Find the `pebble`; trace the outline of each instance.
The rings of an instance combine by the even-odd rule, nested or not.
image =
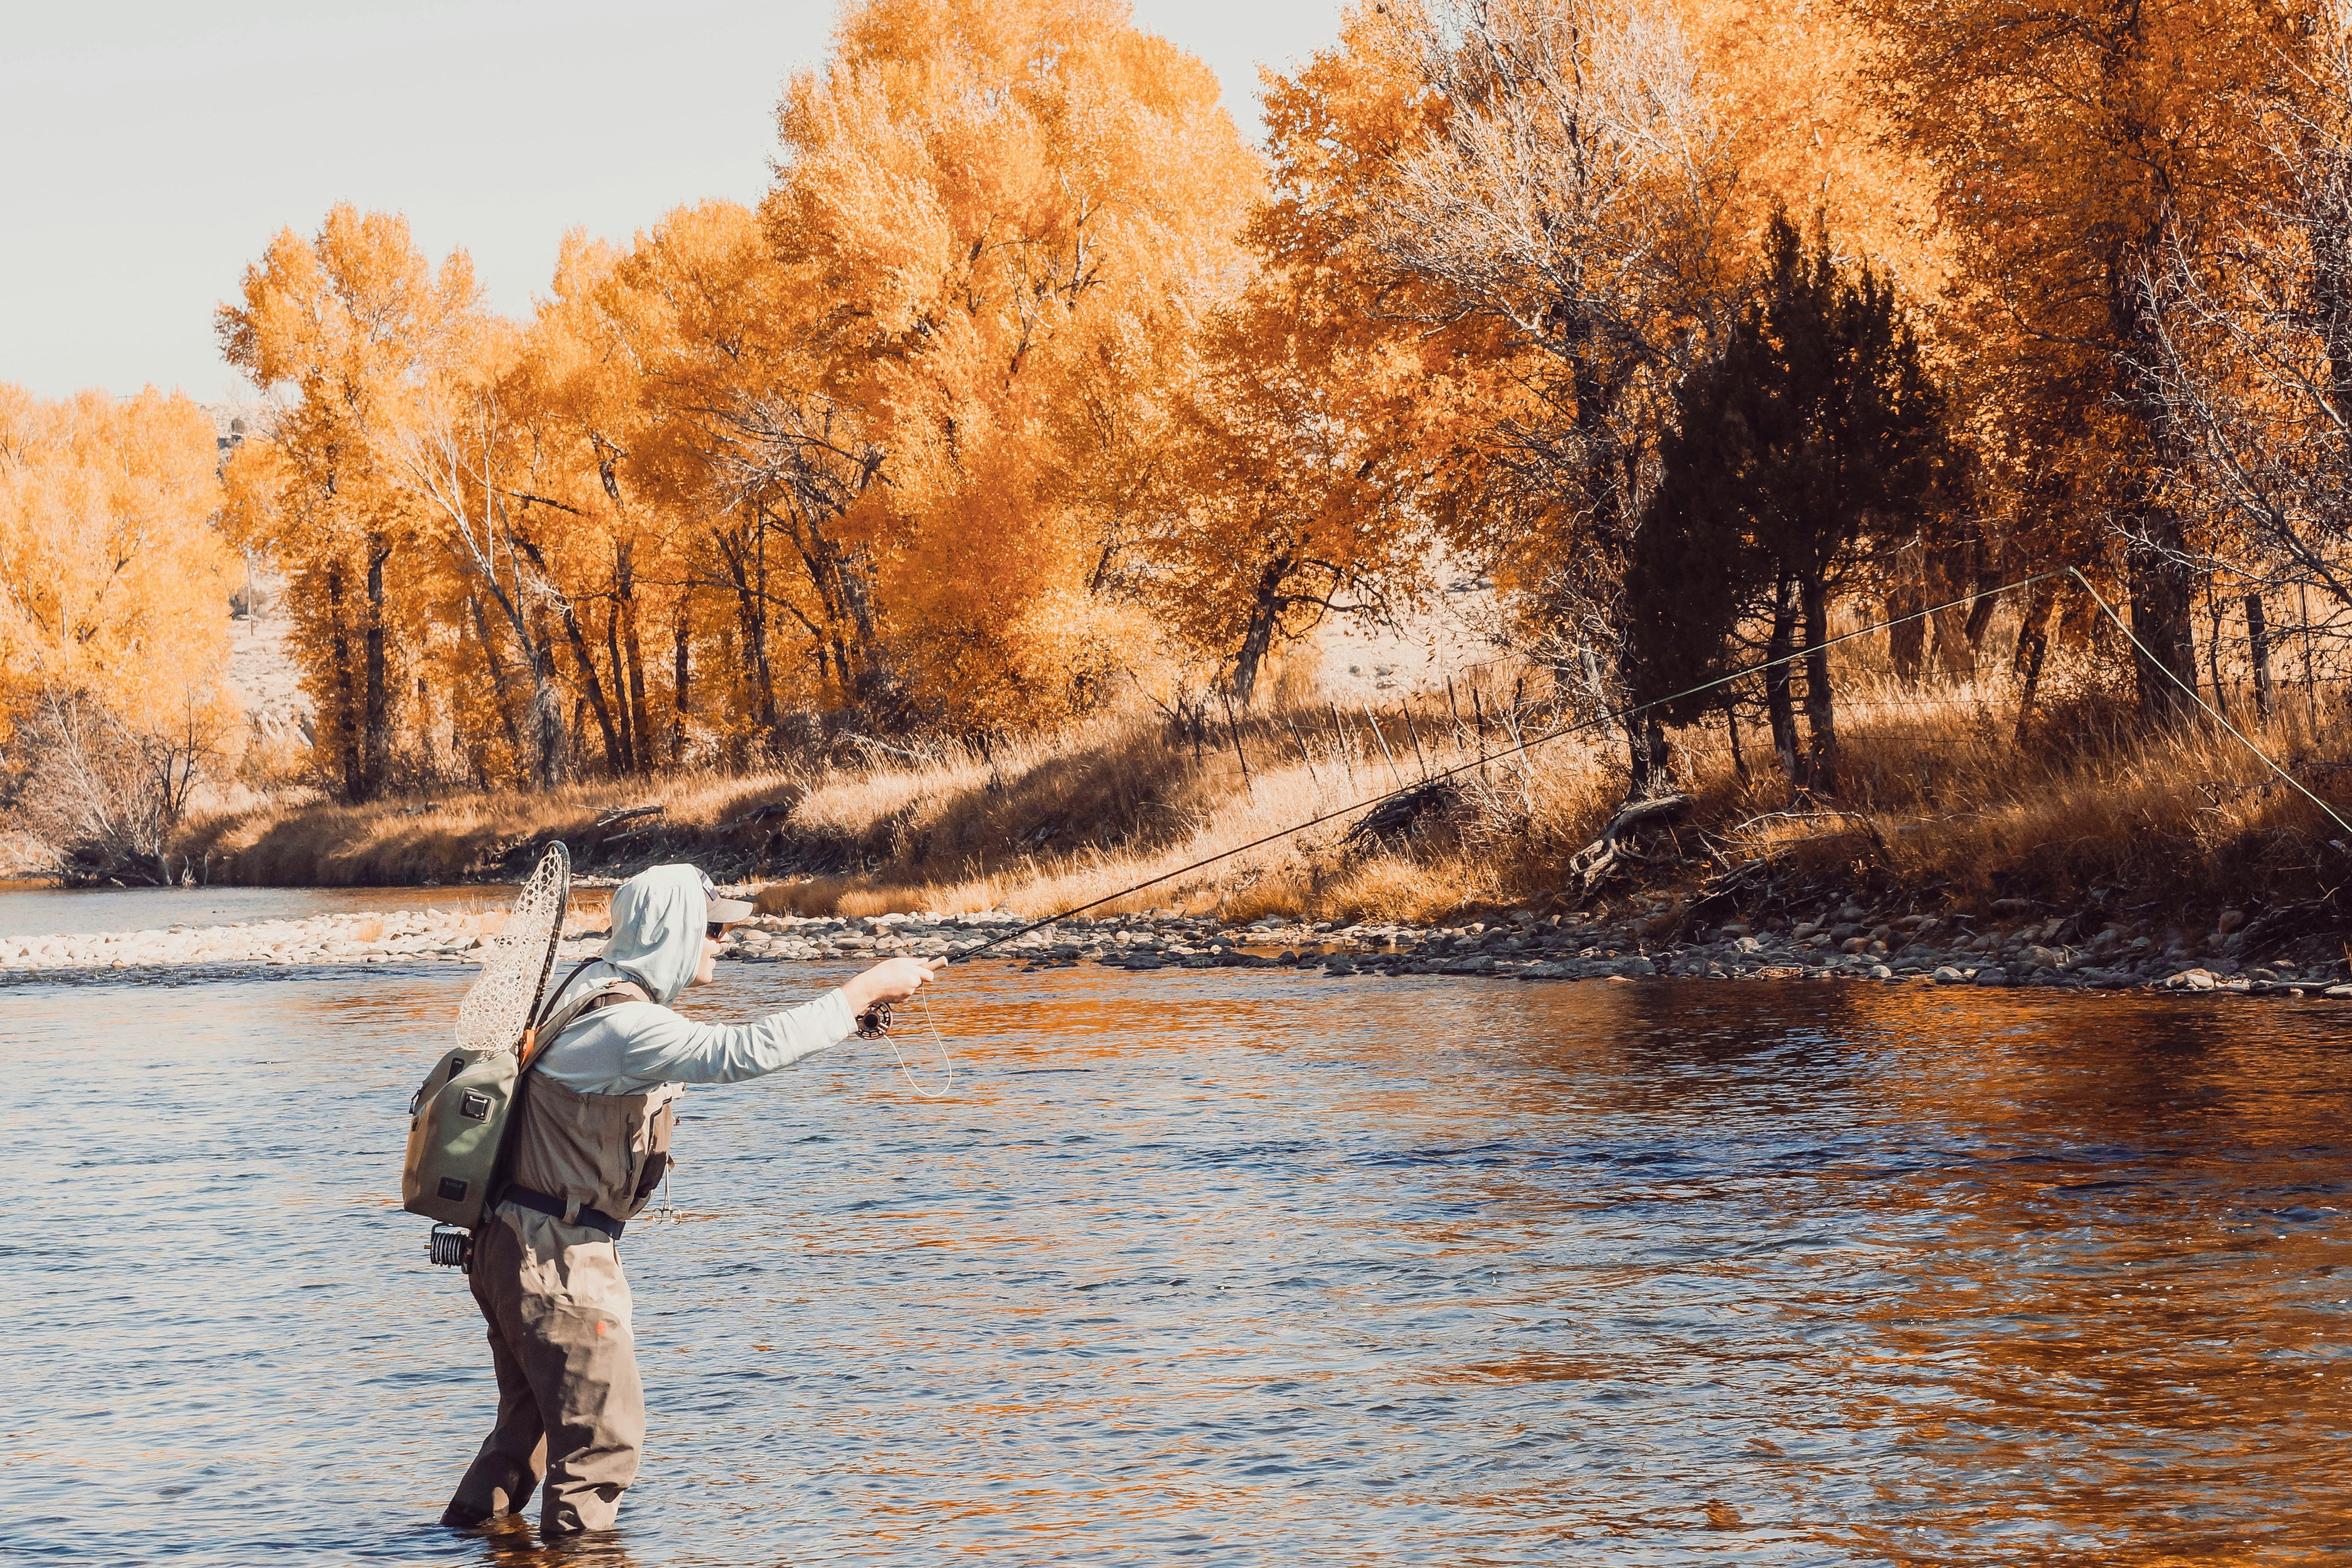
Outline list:
[[[998,912],[836,917],[758,916],[733,928],[721,955],[731,963],[873,962],[888,956],[946,957],[962,954],[1048,968],[1088,963],[1143,973],[1165,969],[1290,968],[1340,977],[1367,972],[1570,981],[1638,980],[1664,974],[1688,980],[1866,980],[1883,984],[2114,989],[2144,986],[2179,992],[2352,997],[2352,984],[2266,968],[2242,976],[2230,963],[2211,969],[2120,957],[2123,967],[2095,966],[2084,952],[2010,942],[2001,954],[1921,942],[1831,941],[1817,931],[1663,944],[1645,942],[1629,927],[1562,917],[1448,927],[1267,921],[1234,928],[1206,918],[1170,914],[1067,919],[1025,931],[1022,916]],[[503,915],[423,910],[120,933],[0,938],[0,978],[149,970],[250,970],[382,963],[479,964]],[[558,950],[559,962],[576,963],[602,947],[601,915],[574,916]]]

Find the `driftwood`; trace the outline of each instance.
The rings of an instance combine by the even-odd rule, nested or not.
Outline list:
[[[840,732],[839,739],[871,751],[877,752],[919,764],[928,765],[935,762],[936,758],[916,751],[890,744],[875,738],[852,731],[845,731]]]
[[[1610,876],[1644,857],[1631,840],[1643,827],[1664,825],[1686,812],[1692,804],[1689,795],[1676,794],[1629,801],[1620,806],[1595,840],[1569,859],[1568,869],[1570,884],[1579,894],[1590,893]]]
[[[2344,915],[2330,907],[2331,900],[2325,896],[2299,902],[2273,906],[2256,914],[2240,930],[2239,952],[2250,954],[2275,951],[2313,936],[2337,937],[2345,925]]]
[[[789,816],[803,796],[796,792],[788,799],[765,803],[719,825],[714,832],[724,833],[781,816]]]
[[[594,821],[593,827],[597,829],[608,828],[636,818],[661,814],[666,808],[661,803],[640,805],[611,808],[601,814]]]
[[[1382,799],[1349,829],[1341,841],[1346,846],[1373,845],[1383,841],[1409,839],[1418,832],[1425,817],[1445,815],[1461,802],[1460,790],[1449,781],[1438,780],[1405,790]]]

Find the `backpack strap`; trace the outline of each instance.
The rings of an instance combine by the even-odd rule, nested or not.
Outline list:
[[[604,1004],[616,993],[625,991],[631,994],[624,999],[652,1000],[640,985],[625,977],[617,977],[593,984],[576,996],[566,997],[566,993],[590,965],[601,961],[593,956],[583,961],[551,994],[551,999],[526,1034],[521,1052],[520,1072],[527,1075],[547,1046],[587,1011]]]
[[[603,980],[571,996],[558,992],[562,1003],[542,1015],[535,1028],[535,1037],[544,1045],[551,1045],[557,1037],[588,1012],[615,1001],[652,999],[640,984],[624,975]],[[568,989],[584,970],[585,963],[565,980]]]

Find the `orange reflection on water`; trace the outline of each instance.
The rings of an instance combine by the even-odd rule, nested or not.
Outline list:
[[[2340,1215],[2352,1179],[2345,1052],[2336,1008],[1803,983],[1587,984],[977,967],[953,971],[933,1004],[961,1087],[938,1101],[908,1094],[885,1048],[855,1042],[775,1079],[685,1097],[676,1197],[693,1223],[634,1225],[625,1242],[651,1412],[647,1470],[604,1559],[543,1555],[526,1535],[457,1546],[420,1532],[487,1419],[488,1373],[463,1282],[418,1260],[423,1226],[385,1204],[416,1058],[444,1037],[458,979],[410,972],[218,986],[19,989],[6,998],[29,1128],[0,1171],[26,1201],[0,1278],[20,1307],[0,1375],[44,1392],[9,1450],[15,1534],[57,1527],[123,1556],[247,1538],[304,1542],[320,1561],[899,1562],[929,1555],[1095,1561],[2162,1563],[2316,1560],[2352,1537],[2334,1480],[2352,1460],[2338,1418],[2352,1283]],[[692,1008],[736,1017],[813,995],[843,970],[736,967]],[[152,1237],[175,1237],[175,1313],[154,1312]],[[306,1501],[325,1475],[342,1499],[330,1521]]]

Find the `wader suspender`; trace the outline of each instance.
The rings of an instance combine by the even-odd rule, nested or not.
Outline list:
[[[552,1002],[527,1033],[506,1124],[507,1131],[484,1207],[485,1215],[503,1199],[515,1136],[522,1125],[530,1078],[546,1050],[569,1026],[610,994],[626,987],[649,999],[636,981],[625,978],[592,989],[584,995],[560,1006]],[[560,1000],[588,966],[601,961],[593,955],[576,967],[552,994]],[[530,1208],[543,1209],[545,1205],[529,1204]]]

